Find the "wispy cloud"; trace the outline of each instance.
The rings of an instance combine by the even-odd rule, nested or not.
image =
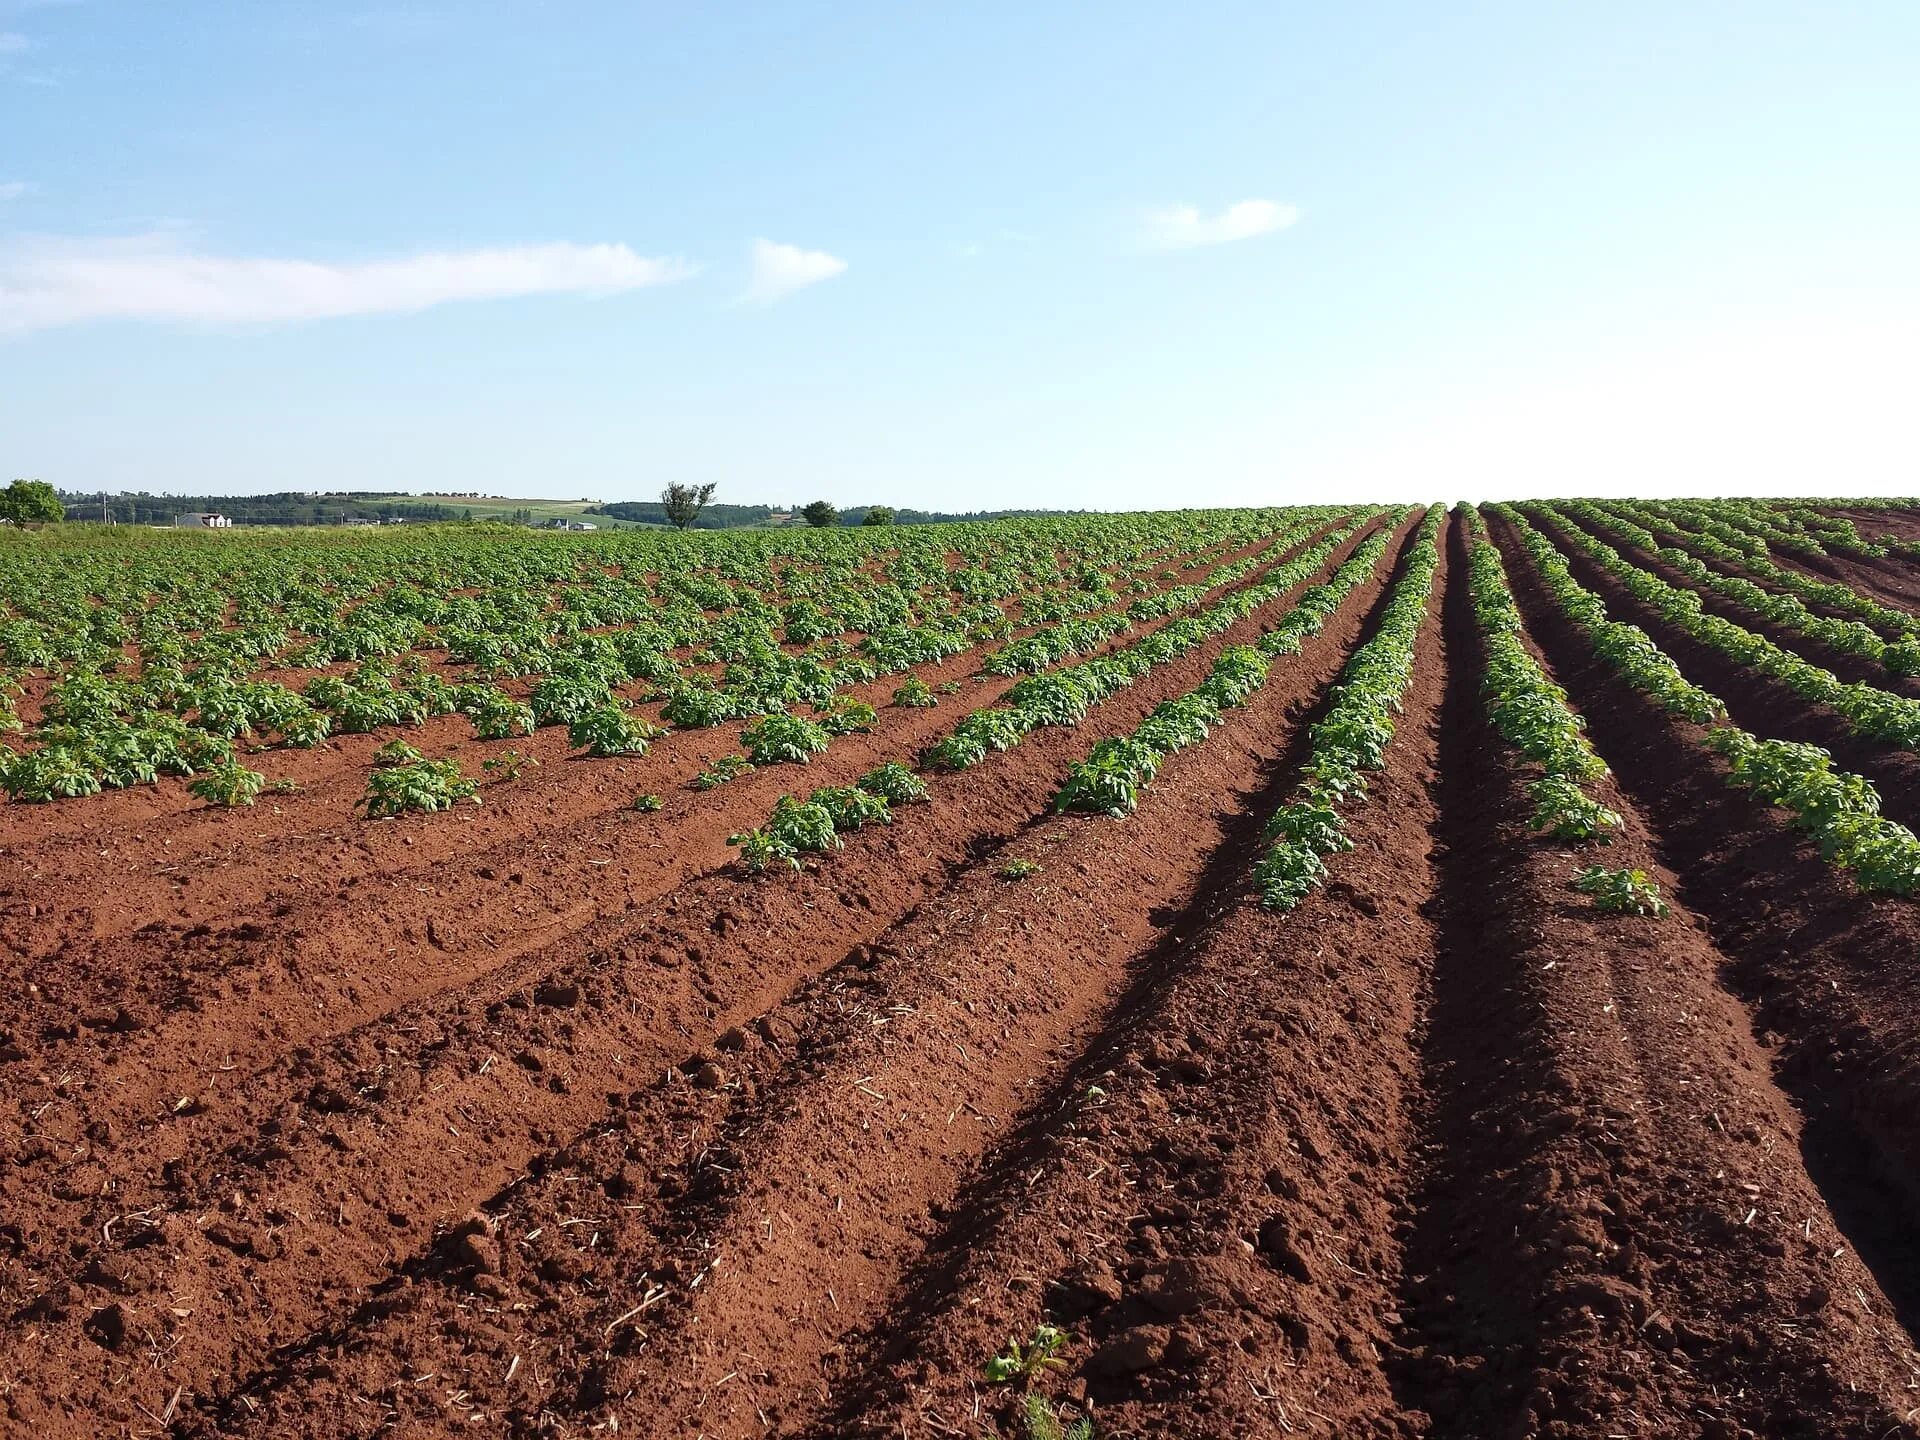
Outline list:
[[[1151,211],[1146,218],[1145,239],[1150,248],[1169,250],[1197,248],[1241,240],[1287,228],[1300,218],[1301,211],[1295,206],[1262,199],[1250,199],[1235,203],[1212,215],[1203,215],[1195,206],[1181,205]]]
[[[30,182],[22,181],[0,182],[0,203],[19,199],[32,192],[34,187]]]
[[[847,269],[847,262],[823,251],[810,251],[757,238],[753,243],[750,282],[742,298],[747,303],[770,304],[798,290],[839,275]]]
[[[33,43],[26,35],[15,32],[0,31],[0,56],[5,56],[22,54],[33,48]]]
[[[193,253],[176,234],[155,233],[115,239],[35,238],[0,250],[0,332],[22,332],[102,319],[137,319],[223,325],[244,325],[370,314],[413,312],[449,302],[560,294],[602,296],[676,281],[693,272],[682,260],[642,257],[624,245],[558,243],[422,254],[395,259],[347,264],[288,259],[218,256]]]

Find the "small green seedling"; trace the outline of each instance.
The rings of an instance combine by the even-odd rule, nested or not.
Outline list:
[[[740,754],[721,756],[693,778],[691,783],[694,789],[705,791],[718,787],[753,771],[755,765]]]
[[[1049,1323],[1043,1322],[1036,1326],[1031,1339],[1025,1345],[1011,1336],[1005,1349],[991,1358],[984,1367],[984,1378],[991,1383],[1005,1384],[1017,1381],[1031,1381],[1051,1369],[1064,1368],[1065,1362],[1057,1357],[1068,1339],[1064,1330]]]
[[[388,768],[411,764],[421,761],[424,757],[421,751],[406,741],[396,739],[384,743],[375,750],[372,763],[377,767]]]
[[[1065,1425],[1043,1395],[1030,1393],[1023,1398],[1022,1419],[1027,1440],[1093,1440],[1094,1430],[1092,1418],[1084,1414],[1076,1416],[1070,1424]]]
[[[910,708],[931,708],[937,706],[938,702],[933,690],[922,677],[910,676],[893,692],[892,703],[895,707]]]
[[[230,757],[221,764],[190,781],[187,787],[191,794],[212,804],[226,807],[251,806],[266,784],[266,778],[262,773],[248,769]]]
[[[1000,879],[1011,881],[1020,881],[1041,873],[1043,868],[1038,862],[1023,858],[1013,858],[1003,863],[996,872]]]
[[[657,794],[646,793],[635,797],[631,807],[634,811],[642,813],[658,813],[663,807],[663,799]]]
[[[1608,913],[1630,914],[1657,918],[1665,915],[1669,909],[1661,898],[1657,884],[1651,881],[1643,869],[1610,870],[1599,866],[1589,866],[1578,872],[1571,883],[1573,888],[1592,897],[1597,908]]]
[[[509,748],[499,755],[483,761],[483,770],[499,781],[511,781],[517,779],[525,768],[538,768],[540,763],[537,758]]]

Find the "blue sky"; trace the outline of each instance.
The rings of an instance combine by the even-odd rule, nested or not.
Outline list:
[[[1908,3],[1298,4],[402,4],[0,0],[0,470],[86,490],[477,489],[508,495],[646,498],[669,479],[712,480],[731,501],[1134,507],[1511,493],[1919,493],[1920,8]]]

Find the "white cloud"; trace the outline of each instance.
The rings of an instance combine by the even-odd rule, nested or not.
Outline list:
[[[751,276],[747,290],[741,298],[748,303],[770,304],[798,290],[839,275],[847,269],[847,262],[823,251],[810,251],[757,238],[753,243]]]
[[[366,314],[411,312],[448,302],[556,294],[605,295],[677,281],[692,271],[682,260],[641,257],[625,245],[557,243],[421,254],[390,260],[343,264],[288,259],[211,256],[191,252],[175,234],[157,233],[114,239],[39,238],[0,251],[0,332],[17,332],[101,319],[139,319],[239,325]]]
[[[1210,246],[1244,239],[1288,228],[1301,217],[1298,207],[1257,198],[1233,203],[1215,215],[1203,215],[1195,206],[1179,205],[1150,212],[1146,218],[1145,239],[1150,248],[1170,250]]]
[[[21,54],[32,48],[32,43],[27,36],[16,32],[0,32],[0,55],[10,55]]]
[[[0,182],[0,203],[19,199],[32,192],[34,188],[30,182],[22,181]]]

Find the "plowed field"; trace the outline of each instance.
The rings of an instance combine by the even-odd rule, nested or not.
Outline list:
[[[84,542],[0,536],[0,674],[18,677],[0,811],[0,1432],[66,1436],[1887,1436],[1920,1433],[1920,511],[1736,502],[1248,512],[924,528],[885,538],[756,540],[749,575],[725,537],[521,540],[405,557],[414,536],[284,553],[244,534],[146,541],[124,587],[110,533]],[[493,685],[513,705],[587,673],[590,705],[664,733],[595,755],[575,721],[542,716],[483,740],[472,691],[354,729],[357,698]],[[113,726],[151,736],[162,713],[234,743],[186,768],[259,767],[252,804],[196,795],[182,774],[114,779]],[[373,776],[438,759],[479,784],[478,803],[379,818],[355,810]],[[867,718],[697,789],[766,716]],[[826,684],[690,725],[674,704],[762,692],[817,660]],[[180,570],[219,599],[160,627],[157,576]],[[821,800],[835,832],[780,842],[784,811]],[[537,653],[524,666],[477,654],[511,620]],[[876,767],[895,762],[926,798],[874,801]],[[206,636],[274,630],[222,672]],[[655,623],[648,650],[611,669],[616,639]],[[292,573],[335,596],[322,608],[262,575]],[[382,670],[350,652],[400,624]],[[329,718],[304,746],[289,740],[301,704]],[[1598,833],[1556,834],[1548,794]],[[899,633],[952,635],[939,649],[898,653]],[[960,764],[948,739],[1006,732]],[[232,688],[252,724],[215,727]]]

